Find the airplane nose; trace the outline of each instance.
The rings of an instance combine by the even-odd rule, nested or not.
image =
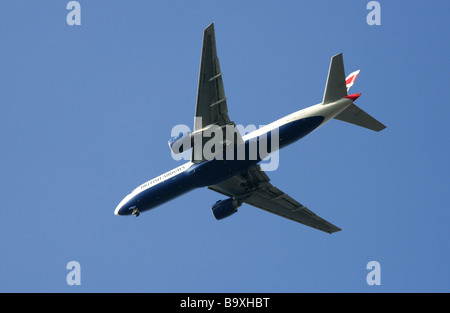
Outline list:
[[[118,205],[115,210],[114,213],[114,214],[118,216],[122,215],[121,212],[121,210],[122,206],[120,205]]]
[[[129,215],[133,212],[132,211],[128,209],[133,206],[130,201],[132,199],[133,195],[131,194],[129,194],[118,204],[114,212],[115,215],[121,216],[125,215]]]

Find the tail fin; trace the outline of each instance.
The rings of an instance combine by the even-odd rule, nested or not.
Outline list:
[[[332,57],[329,70],[328,77],[323,98],[323,105],[333,102],[345,97],[354,101],[360,96],[360,93],[348,96],[348,91],[355,81],[360,71],[358,70],[352,73],[345,79],[345,74],[342,53],[340,53]],[[352,104],[334,118],[349,123],[362,127],[376,131],[380,131],[387,127],[352,103]]]
[[[361,70],[356,70],[358,71],[353,72],[347,76],[346,81],[347,92],[349,91],[350,87],[352,87],[360,71]]]
[[[323,103],[324,105],[340,99],[347,96],[346,82],[345,75],[342,53],[333,56],[331,60],[330,65],[328,76],[323,98]]]

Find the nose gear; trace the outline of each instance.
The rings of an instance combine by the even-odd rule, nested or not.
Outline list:
[[[132,214],[136,216],[137,218],[140,214],[140,213],[137,207],[135,206],[131,207],[130,206],[129,210],[132,210]]]

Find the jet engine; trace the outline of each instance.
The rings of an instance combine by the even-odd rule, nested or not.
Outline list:
[[[180,132],[178,136],[172,137],[168,142],[168,144],[171,150],[174,154],[179,154],[184,152],[190,149],[191,148],[192,138],[192,134],[189,132]]]
[[[229,199],[217,201],[212,207],[212,211],[216,219],[219,220],[227,217],[237,212],[238,207],[240,207],[242,203],[233,198],[229,198]]]

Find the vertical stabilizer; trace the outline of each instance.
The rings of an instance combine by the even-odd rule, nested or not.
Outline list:
[[[359,74],[360,70],[357,70],[348,75],[346,79],[346,83],[347,93],[349,90],[353,85],[356,79]]]

